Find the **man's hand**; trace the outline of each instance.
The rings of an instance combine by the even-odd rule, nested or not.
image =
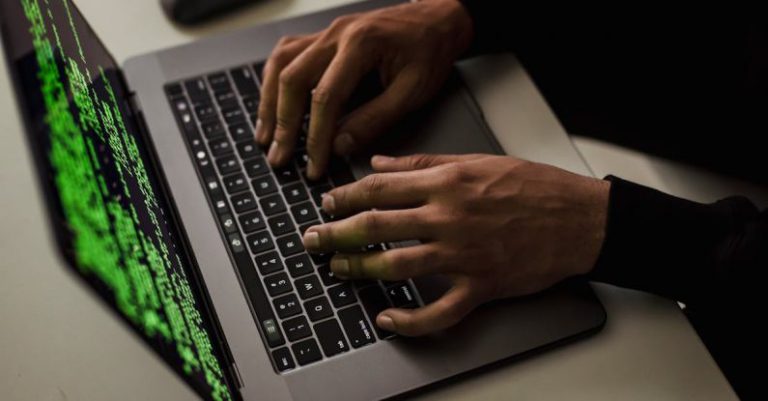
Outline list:
[[[443,274],[453,280],[453,288],[437,301],[418,309],[387,309],[377,317],[376,323],[384,329],[410,336],[426,334],[455,324],[479,304],[494,299],[530,294],[547,288],[568,277],[589,272],[596,261],[603,242],[608,204],[609,182],[577,175],[554,167],[507,157],[480,155],[451,156],[417,155],[403,158],[373,157],[372,164],[377,173],[351,184],[331,190],[323,199],[323,209],[333,215],[349,218],[309,228],[303,237],[305,246],[311,252],[339,251],[331,260],[331,269],[339,278],[397,280],[433,274]],[[421,241],[421,245],[367,253],[354,252],[369,244],[415,239]]]
[[[279,42],[265,66],[261,99],[256,127],[256,140],[263,145],[271,144],[267,160],[276,167],[285,163],[291,158],[311,93],[310,125],[307,142],[308,162],[308,178],[318,179],[325,171],[332,148],[340,155],[349,154],[374,138],[406,113],[422,105],[433,96],[448,77],[453,61],[470,46],[472,35],[472,20],[457,0],[424,0],[365,13],[340,17],[326,30],[307,36],[286,37]],[[371,71],[377,71],[385,89],[383,93],[350,113],[343,121],[339,121],[346,103],[362,78]]]

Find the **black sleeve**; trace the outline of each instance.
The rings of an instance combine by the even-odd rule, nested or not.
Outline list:
[[[704,302],[711,302],[722,294],[735,294],[748,291],[761,291],[768,266],[768,212],[759,212],[751,202],[742,197],[727,198],[711,204],[702,204],[681,199],[610,176],[611,186],[606,237],[601,254],[591,275],[592,279],[630,288],[651,292],[693,305]]]
[[[514,49],[512,39],[515,37],[509,28],[509,15],[505,12],[500,12],[499,4],[491,0],[459,0],[463,5],[472,19],[474,28],[474,39],[470,48],[465,57],[469,57],[480,54]],[[502,28],[507,25],[507,29]]]

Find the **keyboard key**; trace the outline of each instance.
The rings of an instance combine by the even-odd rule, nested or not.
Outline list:
[[[284,344],[285,340],[284,340],[277,324],[273,317],[262,321],[262,326],[264,330],[265,334],[267,338],[267,343],[272,347],[278,346]],[[267,304],[267,309],[269,309],[268,306]]]
[[[365,310],[371,322],[374,322],[374,329],[379,337],[380,338],[385,338],[393,335],[393,333],[382,330],[377,326],[375,324],[376,318],[380,312],[390,307],[389,302],[379,286],[375,285],[364,288],[359,291],[358,294],[363,304]]]
[[[247,236],[247,241],[251,249],[252,253],[256,254],[270,250],[274,249],[274,246],[272,240],[267,231],[263,231]]]
[[[329,164],[329,169],[328,174],[333,184],[337,187],[345,185],[354,182],[355,180],[354,176],[349,168],[348,164],[342,159],[338,158],[332,158]]]
[[[225,132],[220,120],[217,118],[211,121],[207,121],[201,124],[203,134],[207,140],[223,136]]]
[[[314,325],[314,328],[321,347],[325,355],[329,357],[348,351],[349,347],[338,323],[334,318]]]
[[[291,233],[295,231],[295,227],[289,215],[287,214],[283,214],[273,217],[268,220],[271,232],[275,237],[280,236],[286,234]]]
[[[208,82],[211,88],[215,92],[221,92],[230,89],[230,84],[229,79],[226,73],[221,72],[217,73],[211,74],[207,76]]]
[[[311,338],[297,343],[294,343],[291,347],[298,363],[303,366],[313,362],[321,359],[322,357],[320,350],[315,339]]]
[[[300,226],[299,229],[301,235],[303,236],[304,234],[310,227],[320,224],[320,222],[316,221],[308,223],[307,223]]]
[[[321,219],[324,223],[328,223],[337,220],[332,216],[328,215],[325,211],[321,209],[319,213]]]
[[[246,123],[236,123],[228,126],[228,128],[230,137],[236,142],[247,141],[254,141],[254,133],[250,126]]]
[[[278,271],[283,270],[283,264],[278,254],[274,251],[272,251],[256,256],[254,260],[259,270],[262,275],[267,275]]]
[[[239,219],[242,228],[245,233],[249,233],[260,230],[265,228],[265,224],[264,220],[259,211],[254,211],[247,214],[242,215]]]
[[[284,319],[300,313],[302,310],[298,300],[294,294],[290,294],[277,298],[272,302],[278,315],[281,319]]]
[[[220,108],[225,108],[234,107],[238,106],[238,100],[236,95],[230,88],[229,90],[221,92],[216,93],[215,96],[216,101]]]
[[[286,258],[297,253],[305,251],[302,243],[301,238],[296,234],[285,236],[286,237],[278,238],[277,241],[278,247],[282,256]]]
[[[303,149],[301,150],[297,150],[294,155],[294,159],[301,170],[302,169],[306,168],[309,158],[307,152]]]
[[[356,302],[356,297],[352,288],[348,283],[344,283],[337,286],[332,287],[327,290],[332,303],[336,308],[340,308]]]
[[[313,272],[313,266],[307,254],[305,253],[299,255],[291,257],[285,260],[286,265],[289,273],[294,278],[302,276]]]
[[[287,167],[277,168],[274,172],[278,181],[281,185],[285,185],[292,182],[297,181],[299,178],[298,174],[295,169],[291,166],[285,166]]]
[[[232,152],[232,147],[228,139],[224,138],[210,140],[209,145],[211,148],[211,152],[215,158]]]
[[[253,178],[261,175],[269,173],[269,168],[267,163],[264,157],[260,157],[245,161],[243,165],[249,177]]]
[[[232,196],[231,201],[235,210],[239,214],[251,210],[257,207],[256,202],[253,196],[250,192],[243,193]]]
[[[407,282],[399,282],[392,285],[388,286],[386,292],[393,306],[399,308],[415,308],[419,305],[416,300],[412,289]]]
[[[234,233],[238,231],[237,226],[233,217],[229,214],[224,214],[220,216],[220,220],[223,230],[224,228],[225,233],[230,234]]]
[[[333,272],[330,268],[328,264],[324,264],[318,268],[318,272],[325,286],[332,286],[343,282],[335,276]]]
[[[230,71],[233,80],[237,89],[241,96],[245,97],[245,96],[258,94],[259,91],[254,80],[253,74],[248,66],[241,66]]]
[[[329,263],[333,255],[332,253],[313,253],[312,252],[311,257],[313,261],[316,266],[327,264]]]
[[[265,64],[265,62],[261,62],[253,65],[253,68],[256,74],[258,81],[261,82],[263,81],[263,71]]]
[[[316,220],[318,216],[313,205],[309,201],[301,204],[293,206],[291,209],[292,214],[297,223],[301,224],[309,221]]]
[[[322,296],[305,302],[304,307],[311,321],[317,321],[329,317],[333,315],[333,313],[326,297]]]
[[[298,316],[283,322],[283,328],[286,335],[291,342],[310,336],[312,332],[306,317],[302,316]]]
[[[243,174],[237,174],[227,176],[223,178],[224,185],[227,191],[227,193],[232,194],[243,191],[249,189],[248,182]]]
[[[264,279],[268,293],[273,297],[291,291],[292,287],[290,281],[288,277],[285,273],[277,273]]]
[[[261,208],[266,216],[269,216],[286,211],[284,203],[282,199],[279,195],[274,195],[261,199],[260,202]],[[258,189],[257,192],[258,195]]]
[[[195,113],[199,121],[203,122],[208,121],[214,119],[218,120],[218,116],[216,108],[212,104],[208,103],[202,103],[195,107]]]
[[[218,170],[221,175],[225,175],[230,174],[236,172],[240,170],[240,166],[238,161],[233,155],[229,155],[216,159],[216,163]]]
[[[240,123],[245,123],[245,116],[242,110],[239,106],[230,106],[232,107],[222,108],[221,112],[225,122],[229,125]]]
[[[322,199],[323,195],[329,192],[332,188],[330,185],[324,184],[310,189],[313,199],[315,203],[318,207],[322,207]]]
[[[294,362],[290,352],[287,347],[283,347],[276,350],[272,352],[272,356],[275,362],[277,369],[281,372],[295,368]]]
[[[297,288],[297,291],[302,299],[308,299],[315,296],[319,295],[323,293],[320,283],[316,275],[313,275],[300,278],[295,281],[295,284]]]
[[[251,114],[255,114],[258,112],[259,102],[259,96],[257,95],[255,96],[248,96],[243,98],[243,104],[245,108],[246,113]]]
[[[210,102],[210,98],[205,82],[202,78],[198,78],[190,80],[184,82],[184,86],[186,89],[189,97],[195,104],[199,103]]]
[[[289,204],[294,204],[306,200],[308,196],[307,192],[302,183],[299,182],[283,187],[283,193],[286,199]]]
[[[339,318],[353,348],[358,348],[376,341],[374,337],[373,332],[360,307],[356,305],[342,310],[338,312]]]
[[[251,141],[252,142],[241,142],[236,145],[238,153],[243,160],[251,158],[262,155],[262,153],[258,146],[255,142]]]
[[[173,83],[165,86],[165,90],[168,96],[171,97],[175,97],[182,96],[183,94],[183,89],[180,83]]]
[[[243,244],[242,239],[238,233],[233,233],[235,234],[230,234],[228,237],[228,242],[231,248],[233,253],[241,253],[246,250]]]
[[[273,178],[269,175],[265,175],[265,176],[257,178],[252,181],[252,184],[257,195],[260,197],[276,192],[277,188]]]

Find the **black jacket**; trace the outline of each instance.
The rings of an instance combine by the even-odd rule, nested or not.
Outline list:
[[[768,184],[768,158],[760,145],[768,134],[768,35],[763,25],[723,17],[719,8],[707,16],[707,10],[697,9],[695,13],[625,11],[569,13],[558,21],[555,13],[523,15],[500,12],[499,3],[488,0],[462,0],[474,20],[475,38],[469,55],[506,49],[516,53],[569,133],[595,137]],[[610,176],[611,186],[606,239],[591,279],[650,292],[684,302],[689,318],[742,399],[766,399],[761,384],[767,331],[763,327],[768,259],[768,212],[758,210],[748,199],[735,196],[710,204],[694,203]]]

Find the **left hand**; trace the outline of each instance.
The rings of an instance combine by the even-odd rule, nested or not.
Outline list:
[[[374,157],[371,164],[377,172],[357,182],[332,190],[323,199],[323,210],[337,217],[352,216],[345,219],[309,228],[304,235],[304,244],[309,252],[340,251],[331,260],[331,269],[339,278],[397,280],[432,274],[444,274],[452,280],[454,286],[436,302],[413,310],[390,308],[380,313],[375,322],[383,329],[409,336],[421,335],[446,328],[456,323],[477,306],[489,300],[529,294],[545,289],[568,277],[589,272],[597,259],[603,242],[607,211],[609,182],[575,174],[550,166],[502,156],[478,155],[446,156],[416,155],[402,158]],[[366,245],[415,239],[421,241],[421,245],[366,253],[355,252]]]

